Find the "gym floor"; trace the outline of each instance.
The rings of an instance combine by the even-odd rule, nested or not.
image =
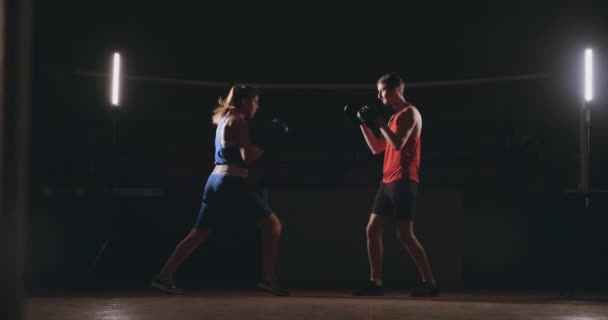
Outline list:
[[[481,292],[443,292],[441,298],[408,298],[405,292],[387,292],[384,297],[351,297],[348,291],[340,290],[294,290],[291,297],[273,297],[260,292],[237,290],[203,291],[189,292],[181,297],[146,291],[136,292],[75,293],[32,296],[26,299],[26,319],[63,319],[126,319],[130,320],[141,319],[286,319],[483,319],[549,319],[576,320],[608,319],[608,293],[573,293],[567,294],[551,293]]]

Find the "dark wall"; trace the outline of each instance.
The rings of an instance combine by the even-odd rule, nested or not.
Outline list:
[[[106,196],[60,197],[47,197],[32,223],[32,234],[30,246],[30,285],[35,288],[104,284],[134,286],[143,285],[160,267],[178,241],[188,232],[196,213],[196,196],[190,192],[190,198],[181,193],[159,197],[123,199],[113,205]],[[265,195],[283,223],[279,275],[285,282],[301,285],[351,285],[367,279],[369,273],[366,252],[365,229],[375,192],[375,188],[287,188],[266,190]],[[256,226],[237,224],[219,229],[207,244],[199,249],[178,273],[177,278],[187,286],[203,287],[220,283],[232,285],[256,280],[258,269],[259,241]],[[461,210],[460,198],[453,190],[421,190],[416,228],[418,236],[427,249],[437,277],[447,286],[458,286],[462,284]],[[404,249],[397,241],[394,224],[386,229],[385,277],[391,286],[407,286],[417,281],[417,271]],[[105,240],[110,240],[92,273],[87,273]]]
[[[606,241],[602,229],[606,221],[605,215],[607,198],[605,193],[596,193],[591,196],[593,205],[589,208],[584,207],[585,195],[573,193],[566,194],[546,193],[496,193],[484,191],[465,193],[463,202],[466,215],[463,232],[464,236],[463,244],[465,261],[463,279],[469,285],[475,287],[484,287],[489,286],[504,287],[557,288],[594,289],[605,288],[608,282],[604,272],[608,262],[605,257]],[[585,278],[594,278],[588,281],[580,279],[581,275]]]
[[[602,193],[592,194],[592,209],[584,209],[582,195],[541,192],[518,192],[502,190],[458,190],[447,188],[421,188],[417,211],[416,233],[427,251],[437,280],[445,287],[457,288],[600,289],[608,285],[608,278],[603,271],[608,265],[604,253],[607,248],[602,229],[606,222],[605,214],[608,198]],[[200,197],[194,186],[191,190],[167,191],[147,197],[120,197],[114,204],[107,194],[80,196],[50,196],[37,198],[30,225],[27,280],[29,290],[81,288],[145,288],[151,276],[158,271],[178,241],[186,235],[193,223]],[[264,193],[284,225],[278,274],[285,283],[300,286],[328,286],[349,287],[368,278],[368,265],[365,246],[365,229],[375,188],[273,188]],[[176,275],[179,284],[192,289],[219,286],[244,286],[258,280],[259,235],[255,225],[236,224],[222,228],[186,262]],[[389,226],[385,234],[385,279],[389,287],[408,288],[418,277],[415,267],[395,237],[394,226]],[[93,271],[91,266],[106,239],[108,243]]]
[[[177,243],[190,229],[199,205],[203,184],[212,167],[213,130],[209,116],[217,99],[228,88],[209,88],[137,81],[125,82],[126,99],[119,113],[107,107],[107,79],[76,74],[71,65],[53,65],[40,61],[35,66],[31,158],[32,214],[29,220],[28,281],[30,289],[63,288],[91,285],[145,287]],[[424,120],[419,219],[416,227],[440,282],[453,287],[556,287],[575,270],[592,274],[593,284],[601,285],[607,282],[599,268],[606,265],[600,253],[605,247],[598,228],[602,225],[603,193],[597,193],[592,211],[580,211],[580,199],[565,192],[578,187],[577,99],[565,90],[561,72],[542,80],[448,87],[408,88],[405,95],[420,109]],[[371,156],[358,130],[341,113],[346,102],[375,100],[374,73],[368,70],[370,90],[264,90],[259,120],[280,116],[290,125],[290,133],[271,144],[264,159],[251,168],[254,184],[269,191],[267,196],[284,223],[280,272],[286,282],[303,285],[346,285],[367,278],[364,229],[380,174],[382,156]],[[241,285],[257,279],[259,251],[255,226],[238,224],[221,230],[184,265],[177,276],[179,283],[193,288],[222,284]],[[416,270],[389,228],[386,237],[386,278],[388,284],[406,287],[416,279]],[[606,186],[604,140],[608,113],[598,106],[593,112],[592,165],[594,188],[599,189]],[[109,242],[92,273],[87,272],[105,241]],[[111,147],[114,136],[117,142],[114,154]],[[117,121],[117,131],[113,131],[113,121]]]

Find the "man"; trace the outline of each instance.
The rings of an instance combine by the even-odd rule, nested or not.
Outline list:
[[[377,81],[378,98],[385,105],[392,107],[394,114],[388,122],[367,106],[359,111],[359,117],[369,121],[363,121],[360,125],[364,138],[373,154],[385,153],[383,168],[383,177],[377,192],[369,222],[366,229],[367,243],[371,277],[369,282],[365,287],[352,291],[355,296],[383,295],[382,272],[383,247],[382,236],[385,226],[393,219],[397,224],[397,237],[407,250],[417,267],[423,281],[411,291],[411,296],[439,296],[439,291],[432,274],[425,250],[414,235],[413,226],[416,196],[419,182],[420,155],[422,119],[418,109],[404,99],[404,82],[397,73],[388,73]],[[368,126],[371,123],[377,127],[381,134],[378,138]]]

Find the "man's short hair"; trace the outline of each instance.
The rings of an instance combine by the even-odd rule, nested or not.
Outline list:
[[[398,73],[394,72],[391,72],[386,74],[379,78],[378,82],[383,84],[388,88],[398,88],[402,90],[403,90],[404,86],[404,83],[402,78]]]

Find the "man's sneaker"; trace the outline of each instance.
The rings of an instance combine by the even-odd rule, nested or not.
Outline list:
[[[382,285],[376,285],[373,281],[369,281],[366,286],[363,287],[358,289],[353,290],[352,293],[353,296],[383,296],[384,294],[384,289]]]
[[[261,280],[263,281],[258,282],[256,286],[259,290],[271,293],[277,296],[289,296],[290,294],[289,292],[281,287],[276,279],[275,279],[271,281],[267,281]]]
[[[410,291],[410,297],[438,297],[440,294],[438,286],[433,282],[429,281],[424,281]]]
[[[183,289],[175,287],[174,283],[173,283],[172,279],[165,280],[158,277],[158,276],[153,278],[151,282],[151,287],[155,288],[163,292],[171,294],[182,294],[184,293]]]

